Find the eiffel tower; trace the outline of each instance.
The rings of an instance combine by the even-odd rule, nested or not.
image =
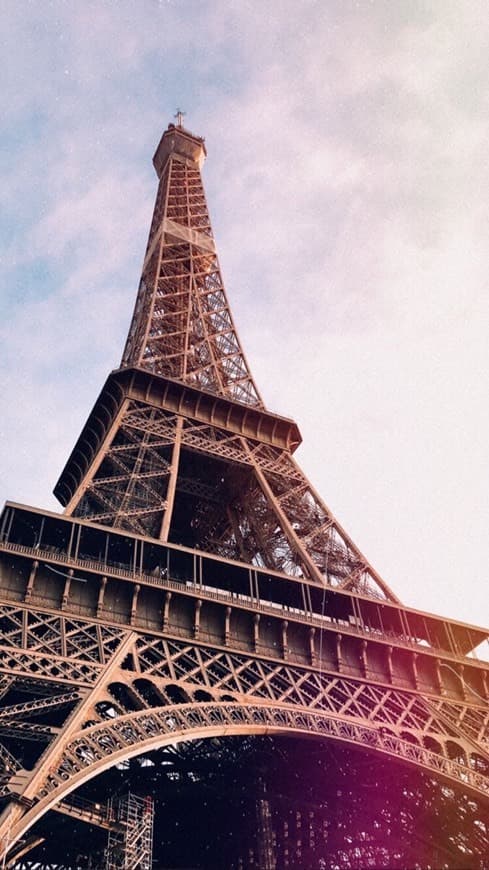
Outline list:
[[[436,867],[483,868],[488,854],[489,756],[489,667],[473,653],[488,636],[486,630],[403,606],[348,536],[297,465],[293,455],[302,440],[296,423],[266,409],[243,353],[224,289],[201,178],[205,141],[183,127],[181,115],[164,133],[153,158],[159,185],[133,318],[120,367],[109,375],[55,488],[63,515],[7,501],[0,519],[0,736],[1,854],[4,868],[151,867],[152,801],[155,805],[153,867],[280,869],[285,868]],[[99,845],[109,832],[109,848]]]

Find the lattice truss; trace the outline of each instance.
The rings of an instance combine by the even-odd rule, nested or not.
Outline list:
[[[227,300],[212,237],[212,232],[199,165],[186,162],[177,154],[169,158],[160,182],[137,301],[123,358],[122,365],[134,365],[233,399],[250,405],[261,406],[262,402],[251,375],[239,341]]]
[[[322,584],[358,591],[374,597],[396,599],[355,546],[314,490],[288,451],[244,438],[221,429],[177,416],[136,401],[128,401],[116,434],[105,452],[103,461],[89,482],[82,499],[73,512],[77,516],[158,538],[164,525],[165,512],[170,510],[169,540],[223,556],[279,570],[298,577],[307,577]],[[175,478],[176,492],[174,502],[169,503],[168,494],[172,473]],[[181,444],[179,455],[175,455],[174,446],[178,439]]]
[[[93,685],[103,670],[104,665],[120,644],[120,631],[109,626],[91,625],[85,622],[24,609],[1,608],[0,623],[1,642],[0,647],[0,735],[5,744],[0,747],[0,794],[8,794],[10,779],[18,769],[35,763],[42,745],[48,744],[56,736],[68,716]]]
[[[36,821],[49,806],[60,801],[79,784],[122,760],[168,743],[222,734],[299,733],[345,742],[407,762],[487,800],[489,796],[489,724],[486,706],[425,698],[418,693],[264,658],[107,626],[13,605],[3,605],[0,656],[3,696],[0,711],[2,795],[16,793],[21,800],[14,813],[0,824],[0,839],[10,844]]]
[[[204,728],[227,723],[231,725],[280,722],[303,730],[355,740],[456,776],[460,765],[469,776],[483,776],[489,744],[489,718],[485,706],[465,705],[450,701],[428,701],[416,693],[375,684],[252,656],[125,631],[85,621],[4,605],[2,609],[3,636],[1,649],[3,702],[0,712],[0,731],[8,738],[48,743],[58,731],[56,724],[43,724],[62,708],[70,710],[90,698],[76,738],[62,762],[58,774],[52,771],[47,790],[65,781],[67,771],[82,770],[93,761],[162,734],[182,729]],[[4,758],[4,768],[22,763],[9,746]]]

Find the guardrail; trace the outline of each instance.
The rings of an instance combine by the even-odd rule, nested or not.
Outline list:
[[[169,577],[159,577],[108,562],[97,562],[93,560],[76,558],[54,549],[44,549],[3,541],[0,545],[0,550],[28,556],[34,559],[66,565],[68,569],[77,568],[82,571],[87,570],[103,575],[113,576],[131,582],[135,582],[204,599],[235,606],[241,606],[258,613],[277,616],[278,612],[286,618],[314,627],[339,631],[343,634],[395,644],[407,649],[452,659],[461,663],[465,662],[476,663],[477,659],[422,641],[397,633],[373,628],[336,619],[325,614],[312,613],[275,602],[267,603],[244,595],[224,590],[208,588],[190,579],[173,579]]]

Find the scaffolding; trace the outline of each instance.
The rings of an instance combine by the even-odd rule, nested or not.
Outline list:
[[[260,777],[259,786],[260,796],[256,803],[257,831],[257,863],[260,870],[276,870],[275,841],[274,832],[272,826],[272,815],[270,803],[266,795],[266,787],[264,781]]]
[[[106,855],[105,870],[151,870],[152,866],[154,803],[150,796],[142,797],[129,793],[112,804],[112,817],[117,826],[109,834]]]

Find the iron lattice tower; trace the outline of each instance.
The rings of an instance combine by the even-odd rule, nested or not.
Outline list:
[[[154,157],[159,186],[134,312],[121,366],[109,376],[54,490],[65,509],[63,516],[8,502],[0,520],[1,796],[0,838],[6,866],[61,866],[58,833],[75,820],[109,831],[109,845],[123,841],[127,858],[130,826],[115,821],[104,798],[127,785],[156,799],[155,845],[160,866],[176,866],[175,853],[187,868],[198,860],[177,827],[200,831],[198,853],[201,868],[412,867],[483,867],[489,840],[488,666],[472,654],[489,633],[482,629],[404,607],[364,557],[307,480],[292,455],[302,439],[295,422],[267,410],[253,380],[236,331],[222,281],[201,178],[205,141],[181,127],[181,118],[164,133]],[[82,844],[74,845],[66,867],[88,866]],[[220,819],[208,808],[220,802]],[[223,839],[217,821],[233,836]],[[206,857],[211,830],[215,845]]]

